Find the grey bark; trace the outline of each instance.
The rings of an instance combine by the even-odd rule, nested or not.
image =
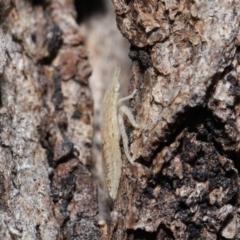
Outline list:
[[[108,232],[102,232],[102,238],[113,239],[240,239],[239,222],[239,130],[240,40],[239,35],[240,1],[177,1],[135,0],[131,1],[115,0],[118,27],[131,44],[130,55],[133,62],[130,93],[134,88],[139,91],[130,106],[141,129],[133,129],[127,125],[131,152],[136,162],[134,166],[129,163],[122,152],[123,163],[122,176],[118,197],[114,204],[108,224]],[[0,239],[102,239],[98,223],[97,191],[87,167],[92,164],[91,148],[92,144],[92,100],[88,85],[88,78],[91,72],[84,43],[76,22],[76,14],[73,0],[34,1],[0,0],[0,25],[3,30],[0,34],[0,70],[1,78],[0,139],[0,162],[1,166],[0,179]]]
[[[124,165],[122,175],[120,190],[111,215],[108,239],[240,239],[239,208],[239,130],[239,96],[240,74],[239,30],[240,18],[240,1],[191,1],[185,0],[175,1],[135,0],[131,1],[113,0],[116,10],[118,27],[122,33],[132,44],[129,56],[133,59],[132,68],[131,87],[138,90],[135,99],[130,103],[134,114],[141,129],[128,129],[130,133],[130,148],[136,163],[132,166],[123,155]]]
[[[1,31],[0,34],[0,65],[1,83],[0,134],[0,163],[1,167],[0,178],[0,239],[47,239],[100,239],[100,231],[97,225],[98,218],[97,193],[96,187],[87,168],[92,162],[91,148],[92,142],[92,100],[88,85],[88,78],[91,72],[87,57],[87,53],[76,20],[76,14],[73,1],[65,0],[26,1],[2,0],[0,4],[0,21],[5,41],[5,48]],[[5,50],[7,60],[3,75],[2,70],[5,63],[4,56]]]

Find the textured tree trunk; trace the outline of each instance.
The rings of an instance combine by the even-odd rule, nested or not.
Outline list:
[[[0,31],[0,70],[1,78],[0,139],[0,163],[1,167],[0,178],[0,239],[42,239],[46,240],[57,239],[101,239],[100,231],[97,225],[97,190],[86,167],[90,165],[92,160],[91,151],[93,130],[92,125],[92,100],[88,85],[88,78],[91,72],[87,57],[87,53],[76,21],[76,14],[73,0],[45,0],[41,1],[13,0],[0,0],[0,21],[3,31],[4,39]],[[7,58],[4,74],[2,70],[5,64],[4,58],[5,48]]]
[[[240,1],[207,1],[190,1],[186,0],[174,1],[164,0],[160,1],[152,0],[113,0],[116,8],[118,28],[131,44],[130,56],[133,61],[132,67],[131,86],[138,91],[130,106],[141,129],[129,128],[130,148],[136,163],[131,165],[122,154],[124,164],[118,197],[114,204],[111,215],[108,239],[240,239],[240,220],[238,212],[239,204],[239,182],[238,173],[240,157],[240,109],[239,105],[240,87],[240,37],[239,33],[240,15]]]
[[[130,93],[134,89],[139,90],[130,105],[140,129],[131,128],[126,122],[130,144],[130,149],[135,161],[134,165],[129,164],[122,150],[123,168],[119,191],[110,216],[107,234],[98,227],[97,189],[87,168],[92,165],[92,137],[93,133],[92,120],[93,106],[88,84],[88,78],[91,72],[86,49],[76,21],[77,17],[73,0],[0,0],[0,51],[0,89],[1,93],[0,112],[0,239],[41,239],[45,240],[66,239],[96,240],[101,239],[117,240],[128,239],[240,239],[239,188],[238,170],[240,166],[240,109],[239,105],[240,87],[240,36],[239,32],[240,16],[240,1],[236,0],[209,1],[165,0],[113,0],[116,10],[118,28],[131,44],[129,57],[133,60]]]

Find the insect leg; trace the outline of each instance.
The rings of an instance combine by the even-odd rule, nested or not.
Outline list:
[[[120,133],[122,137],[123,146],[125,154],[130,163],[133,164],[134,162],[134,161],[130,155],[128,145],[128,137],[126,133],[122,114],[118,114],[118,121]]]
[[[125,97],[118,100],[118,106],[120,106],[121,102],[128,100],[133,98],[137,91],[136,88],[132,93],[131,95]]]
[[[129,109],[129,108],[125,106],[121,106],[119,109],[119,113],[122,117],[124,113],[125,114],[132,125],[133,126],[136,128],[139,128],[139,126],[136,122],[132,113]]]

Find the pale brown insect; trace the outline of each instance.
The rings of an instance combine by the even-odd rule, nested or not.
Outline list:
[[[104,171],[105,175],[105,179],[109,194],[114,201],[117,196],[120,179],[121,175],[122,165],[121,153],[119,141],[122,135],[123,146],[125,154],[128,160],[133,164],[134,162],[130,155],[128,147],[128,138],[125,129],[123,119],[123,114],[126,114],[129,120],[134,127],[138,127],[130,110],[125,106],[121,106],[122,101],[124,101],[133,98],[136,92],[136,90],[130,95],[124,98],[119,99],[119,93],[120,85],[119,81],[120,73],[120,68],[116,68],[114,74],[112,82],[109,85],[105,93],[102,103],[102,125],[101,132],[102,140],[103,162]]]

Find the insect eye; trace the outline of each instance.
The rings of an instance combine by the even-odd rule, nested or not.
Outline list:
[[[119,92],[120,86],[120,84],[116,84],[116,85],[114,89],[115,92]]]

